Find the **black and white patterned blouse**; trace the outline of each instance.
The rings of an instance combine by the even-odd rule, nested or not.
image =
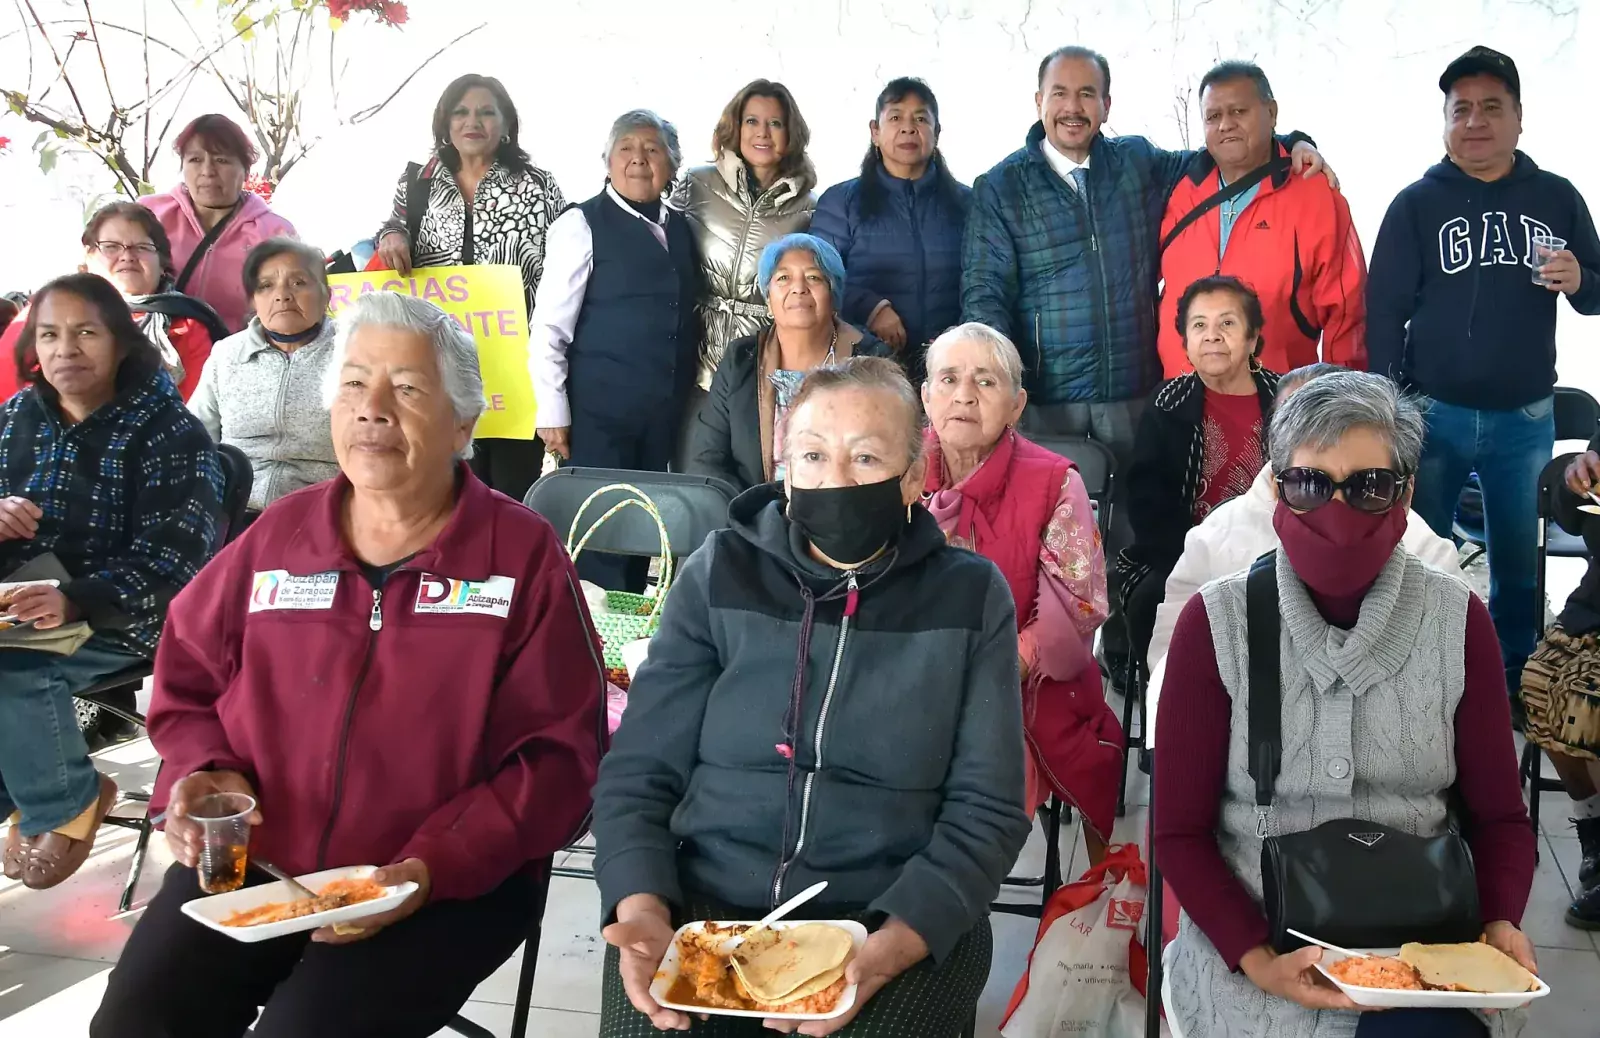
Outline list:
[[[546,230],[567,205],[552,175],[536,166],[523,173],[495,163],[484,175],[477,188],[469,215],[462,193],[448,167],[436,157],[422,167],[421,176],[428,186],[427,207],[420,224],[419,241],[410,244],[413,266],[431,266],[461,264],[515,264],[521,267],[527,312],[532,313],[535,292],[543,271]],[[407,177],[403,172],[399,179],[391,215],[378,231],[377,240],[390,231],[407,232]]]

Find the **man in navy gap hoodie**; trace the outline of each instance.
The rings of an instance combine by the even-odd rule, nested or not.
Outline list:
[[[1414,507],[1440,536],[1449,537],[1461,487],[1474,470],[1482,484],[1490,576],[1489,608],[1499,636],[1510,688],[1520,688],[1520,673],[1534,643],[1541,603],[1535,602],[1537,476],[1553,454],[1556,304],[1559,292],[1579,314],[1600,314],[1600,244],[1588,207],[1570,181],[1541,169],[1517,147],[1522,117],[1519,74],[1510,57],[1480,45],[1450,63],[1443,75],[1446,158],[1398,195],[1386,214],[1374,248],[1367,287],[1370,370],[1388,374],[1425,397],[1429,427],[1416,482]],[[1566,240],[1567,248],[1549,255],[1537,271],[1545,283],[1535,283],[1531,240],[1541,231]]]

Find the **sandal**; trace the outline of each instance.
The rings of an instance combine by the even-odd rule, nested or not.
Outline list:
[[[93,826],[87,839],[77,840],[54,831],[45,833],[35,839],[25,862],[24,885],[30,889],[39,890],[51,888],[71,877],[84,863],[92,850],[96,832],[117,800],[118,788],[110,778],[101,775],[99,799],[94,806]]]

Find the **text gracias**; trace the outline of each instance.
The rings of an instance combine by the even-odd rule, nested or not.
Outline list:
[[[466,277],[454,275],[441,280],[432,276],[420,281],[416,278],[403,279],[396,277],[381,282],[365,281],[354,291],[350,285],[334,285],[331,289],[331,306],[336,310],[352,303],[355,298],[376,291],[392,291],[431,301],[442,308],[467,332],[475,336],[526,337],[526,332],[521,326],[517,310],[507,309],[453,312],[446,304],[468,302],[470,298]],[[489,410],[502,411],[505,407],[502,394],[487,394],[486,403]]]

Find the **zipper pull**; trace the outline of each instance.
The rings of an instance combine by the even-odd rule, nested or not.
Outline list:
[[[381,603],[382,593],[380,589],[374,589],[373,594],[373,603],[369,623],[370,629],[375,632],[381,630],[383,621],[381,609]]]
[[[1264,807],[1257,807],[1257,838],[1264,839],[1269,835],[1268,809]]]
[[[854,616],[859,602],[859,595],[856,575],[853,571],[848,575],[847,596],[843,615],[847,618]]]
[[[1093,233],[1091,235],[1091,251],[1098,252],[1097,236]]]

